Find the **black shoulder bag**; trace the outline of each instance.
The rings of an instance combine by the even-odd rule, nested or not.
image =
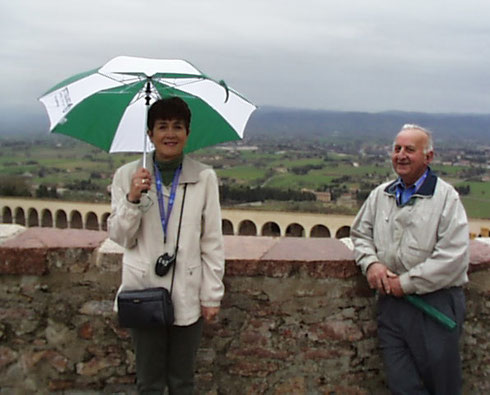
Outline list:
[[[170,293],[166,288],[160,287],[137,290],[124,291],[120,292],[117,299],[118,311],[118,319],[121,327],[130,328],[145,328],[158,327],[172,325],[174,321],[174,311],[171,296],[173,288],[176,262],[176,258],[179,246],[180,231],[186,192],[187,184],[185,184],[178,228],[176,247],[174,257],[169,257],[167,253],[158,258],[155,268],[156,275],[164,276],[169,270],[172,265],[173,267]]]

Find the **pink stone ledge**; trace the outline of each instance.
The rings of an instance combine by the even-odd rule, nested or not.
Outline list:
[[[287,277],[300,271],[312,277],[323,278],[327,277],[346,278],[358,275],[360,271],[355,264],[353,254],[349,246],[348,239],[342,240],[327,238],[261,237],[247,236],[224,236],[226,267],[226,276],[254,276]],[[95,255],[96,265],[111,271],[119,271],[123,249],[108,239],[106,232],[72,229],[38,228],[23,228],[16,225],[0,225],[0,274],[28,274],[41,275],[49,273],[48,261],[50,253],[71,249],[82,250]],[[486,240],[470,240],[470,272],[485,270],[490,266],[490,243]]]

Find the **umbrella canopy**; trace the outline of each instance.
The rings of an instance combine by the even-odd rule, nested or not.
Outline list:
[[[45,105],[50,121],[50,131],[71,136],[110,152],[146,152],[151,143],[146,135],[146,119],[148,106],[157,99],[178,96],[187,103],[192,113],[191,132],[184,152],[190,152],[200,148],[242,138],[247,121],[256,107],[222,81],[217,82],[204,74],[188,62],[183,60],[153,59],[122,56],[111,60],[100,68],[72,76],[53,87],[39,99]]]

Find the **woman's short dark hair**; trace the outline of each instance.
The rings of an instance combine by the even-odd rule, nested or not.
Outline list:
[[[185,101],[177,97],[166,98],[158,100],[151,105],[148,111],[147,125],[149,130],[153,129],[155,123],[158,119],[163,120],[180,120],[184,121],[187,132],[189,132],[189,130],[191,119],[191,113],[188,106]]]

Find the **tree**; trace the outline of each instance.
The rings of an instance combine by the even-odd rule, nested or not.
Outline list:
[[[28,182],[25,178],[17,176],[0,176],[0,195],[5,196],[24,196],[31,197],[31,188]]]
[[[455,188],[458,192],[462,196],[470,194],[471,188],[472,187],[468,184],[469,185],[464,185],[456,187]]]

